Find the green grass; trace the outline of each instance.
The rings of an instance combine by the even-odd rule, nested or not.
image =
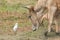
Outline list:
[[[19,0],[19,3],[12,4],[8,4],[6,1],[2,0],[0,0],[2,4],[1,3],[0,10],[0,17],[1,23],[0,21],[1,25],[0,23],[0,29],[3,29],[5,31],[6,28],[11,28],[12,29],[15,23],[18,22],[19,27],[28,27],[26,26],[31,27],[31,25],[32,25],[27,16],[28,12],[28,10],[22,7],[24,6],[31,5],[35,5],[35,4],[37,0]],[[44,22],[44,24],[45,24],[45,23]],[[47,25],[47,24],[46,23],[46,25]],[[33,34],[33,33],[32,32],[32,34]]]
[[[31,5],[35,5],[35,4],[37,0],[20,0],[20,3],[12,4],[7,4],[7,2],[3,0],[2,1],[1,3],[3,4],[0,6],[0,20],[1,20],[0,24],[1,22],[0,27],[2,27],[3,28],[8,26],[8,28],[11,27],[12,28],[17,21],[19,25],[19,27],[24,27],[28,26],[28,27],[32,25],[27,16],[28,12],[28,10],[22,7],[24,6]],[[44,24],[46,24],[46,25],[43,26],[47,26],[47,25],[47,22],[45,20]],[[0,0],[0,1],[1,1],[2,0]],[[4,2],[3,3],[3,1],[4,1]],[[4,28],[4,30],[5,30],[5,29]]]
[[[6,22],[7,19],[8,21],[17,21],[17,20],[22,20],[25,21],[27,17],[26,17],[26,14],[27,14],[27,9],[23,8],[22,6],[26,6],[26,5],[34,5],[36,1],[36,0],[19,0],[19,3],[16,3],[17,1],[14,2],[13,0],[14,4],[9,4],[6,2],[6,0],[0,0],[1,1],[1,5],[0,5],[0,12],[2,12],[2,16],[0,16],[0,20],[5,21]],[[22,16],[21,18],[18,16],[18,17],[15,17],[15,15],[12,13],[14,16],[12,16],[10,15],[9,17],[8,15],[5,15],[8,16],[8,17],[4,17],[2,18],[2,16],[4,16],[5,14],[8,12],[4,13],[6,11],[14,12],[14,11],[19,12],[19,15]],[[24,24],[24,26],[29,24],[30,25],[31,23],[29,22],[26,23],[26,22],[23,23],[19,23],[21,26],[23,26],[22,24]],[[21,13],[22,15],[20,15]],[[10,14],[8,13],[8,14]],[[24,14],[25,13],[25,15]],[[18,13],[17,13],[18,14]],[[4,14],[4,15],[3,15]]]
[[[24,13],[25,9],[21,6],[31,5],[34,5],[36,1],[37,0],[19,0],[19,3],[16,3],[17,1],[12,5],[13,4],[9,4],[4,0],[0,0],[1,2],[0,11],[6,11],[7,10],[12,11],[17,10],[15,11],[19,10],[20,12],[23,11]],[[14,1],[13,0],[13,2],[14,2]]]

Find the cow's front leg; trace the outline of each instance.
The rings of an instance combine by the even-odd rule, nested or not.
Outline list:
[[[51,30],[52,26],[51,28],[52,22],[52,17],[49,21],[48,27],[48,31],[45,32],[45,36],[47,36],[47,34],[51,32]]]
[[[49,15],[49,23],[48,28],[48,32],[47,32],[44,34],[47,35],[47,33],[52,31],[51,30],[52,27],[51,27],[53,20],[54,15],[57,9],[57,7],[53,6],[49,9],[48,17]]]
[[[57,19],[55,19],[55,22],[54,20],[56,27],[56,34],[59,35],[60,34],[59,31],[59,25],[57,24],[59,24]]]

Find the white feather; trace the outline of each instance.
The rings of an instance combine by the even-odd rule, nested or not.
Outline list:
[[[18,27],[18,23],[16,23],[13,28],[13,31],[16,32]]]

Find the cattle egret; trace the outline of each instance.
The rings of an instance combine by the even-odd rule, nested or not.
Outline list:
[[[16,32],[18,27],[18,23],[16,23],[13,28],[13,31]]]

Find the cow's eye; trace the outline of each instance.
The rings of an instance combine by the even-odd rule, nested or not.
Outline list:
[[[28,18],[31,18],[31,16],[28,16]]]

